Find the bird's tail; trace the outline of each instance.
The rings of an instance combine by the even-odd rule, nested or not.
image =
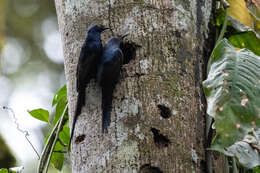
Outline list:
[[[112,103],[113,91],[113,87],[109,87],[105,86],[106,87],[102,87],[102,131],[103,133],[107,133],[108,131],[108,126],[110,125],[111,121],[111,117]]]
[[[85,96],[86,98],[85,88],[81,90],[80,89],[78,95],[76,108],[75,113],[73,117],[72,125],[71,129],[70,142],[69,140],[68,152],[70,149],[71,143],[73,138],[75,127],[76,122],[81,112],[82,108],[85,104]]]

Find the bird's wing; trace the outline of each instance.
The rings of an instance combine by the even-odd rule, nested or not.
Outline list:
[[[87,49],[83,49],[82,47],[81,51],[78,64],[77,65],[77,70],[76,74],[77,80],[77,90],[78,92],[81,88],[85,88],[87,84],[88,84],[90,80],[93,76],[95,74],[92,74],[94,69],[97,68],[97,65],[99,57],[98,57],[96,53],[86,48]]]
[[[113,94],[114,88],[120,73],[120,68],[123,61],[123,54],[121,50],[119,49],[114,49],[116,50],[110,52],[105,58],[107,58],[101,68],[102,74],[101,73],[102,99],[102,133],[107,132],[111,121],[111,116],[112,106]]]
[[[110,69],[113,70],[110,72],[114,72],[118,70],[118,68],[120,68],[122,64],[123,60],[123,55],[122,51],[118,48],[114,50],[112,54],[112,55],[109,60],[107,60],[104,64],[105,66],[109,66],[113,68]]]
[[[111,53],[113,54],[108,58],[110,59],[106,59],[101,69],[102,69],[101,74],[101,81],[105,82],[106,81],[111,81],[116,82],[117,78],[119,77],[120,71],[121,66],[123,61],[123,55],[121,50],[120,49],[117,49]]]

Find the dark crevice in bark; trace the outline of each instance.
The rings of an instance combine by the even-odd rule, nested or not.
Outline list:
[[[171,111],[169,108],[163,105],[159,105],[161,104],[157,105],[157,106],[160,111],[161,118],[162,117],[165,119],[167,119],[171,117],[172,116]]]
[[[77,136],[75,140],[75,143],[78,144],[84,140],[86,136],[84,135],[79,135],[81,136]]]
[[[207,77],[207,67],[208,61],[210,57],[211,53],[214,48],[215,43],[216,31],[215,22],[216,18],[215,11],[216,7],[216,3],[214,0],[212,3],[211,15],[210,18],[208,25],[208,36],[205,40],[203,48],[203,54],[202,73],[202,78],[204,81]],[[209,148],[210,148],[211,141],[214,135],[212,130],[210,130],[208,136],[206,136],[206,127],[205,130],[205,138],[204,142],[205,152],[205,157],[206,157],[203,165],[201,165],[204,170],[203,172],[207,173],[211,173],[214,172],[212,163],[213,155],[214,152],[206,149]],[[204,117],[206,123],[206,99],[203,91],[201,91],[202,95],[201,99],[203,106],[204,104],[202,112],[205,116]]]
[[[160,168],[152,166],[149,164],[144,164],[146,165],[142,165],[138,173],[163,173],[160,169]]]
[[[196,8],[197,8],[196,11],[197,21],[196,25],[197,29],[196,36],[198,40],[201,40],[202,35],[201,33],[201,29],[203,22],[204,18],[203,13],[201,7],[202,9],[203,4],[205,4],[205,2],[203,1],[199,1],[201,0],[197,1]]]
[[[153,137],[155,145],[159,148],[168,147],[168,146],[170,143],[170,141],[167,136],[162,135],[159,130],[155,128],[151,128],[152,134],[153,132],[154,137]]]

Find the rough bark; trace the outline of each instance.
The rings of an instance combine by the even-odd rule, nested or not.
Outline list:
[[[65,60],[65,72],[67,83],[69,103],[69,113],[71,118],[75,109],[76,94],[76,66],[81,46],[85,36],[87,27],[94,23],[101,23],[111,27],[115,33],[129,33],[128,40],[142,46],[137,52],[136,58],[123,67],[122,76],[114,94],[112,120],[108,134],[101,134],[101,93],[94,80],[87,89],[87,103],[77,123],[72,146],[72,172],[85,173],[108,172],[115,173],[150,172],[157,169],[164,173],[179,173],[204,172],[205,164],[205,150],[204,123],[205,117],[201,86],[204,61],[203,53],[208,33],[208,24],[211,11],[211,0],[188,0],[184,1],[172,0],[92,0],[55,0],[57,10],[59,25],[62,37]],[[165,109],[169,108],[171,116],[167,118],[162,117],[158,106]],[[169,138],[169,143],[161,136],[156,136],[152,133],[151,128],[157,129],[162,136]],[[111,35],[109,31],[104,33],[103,40],[107,40]]]

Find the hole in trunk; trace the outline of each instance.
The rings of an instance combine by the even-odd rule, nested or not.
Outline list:
[[[163,105],[157,105],[157,106],[160,111],[160,113],[161,117],[166,118],[164,119],[170,118],[172,114],[171,115],[171,110],[167,107]]]
[[[127,64],[133,59],[136,57],[136,50],[140,48],[141,48],[141,46],[136,44],[136,43],[129,41],[125,41],[121,43],[120,48],[122,51],[124,56],[124,60],[123,64]]]
[[[168,146],[170,142],[170,141],[167,137],[167,136],[162,135],[159,130],[155,128],[151,128],[151,130],[154,136],[153,139],[154,137],[154,142],[158,148],[168,147]]]
[[[139,173],[163,173],[158,167],[154,167],[149,164],[144,164],[146,165],[142,165],[140,169]]]
[[[85,139],[85,135],[79,135],[81,136],[77,136],[75,140],[75,143],[78,144],[84,140]]]

